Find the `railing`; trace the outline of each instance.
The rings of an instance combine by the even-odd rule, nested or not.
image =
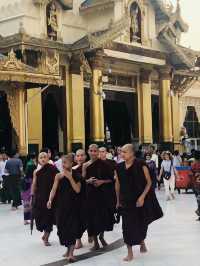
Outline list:
[[[200,138],[189,138],[191,145],[190,143],[190,147],[191,149],[200,150]]]

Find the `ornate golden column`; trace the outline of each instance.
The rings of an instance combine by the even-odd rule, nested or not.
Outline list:
[[[164,67],[159,69],[160,77],[160,94],[159,98],[160,104],[160,141],[164,149],[172,149],[173,136],[172,131],[172,115],[171,94],[171,68],[169,67]]]
[[[18,89],[18,95],[19,113],[19,153],[22,155],[27,155],[28,151],[28,147],[27,136],[28,132],[27,131],[27,124],[26,113],[27,111],[25,107],[27,100],[26,90],[24,89]]]
[[[38,149],[39,151],[42,147],[42,99],[42,95],[40,92],[40,88],[35,88],[37,89],[30,89],[27,91],[28,109],[28,144],[37,145],[38,145]]]
[[[92,69],[92,75],[90,93],[90,130],[91,142],[99,143],[99,144],[103,143],[105,138],[104,123],[104,111],[103,104],[102,75],[102,55],[100,51],[90,58],[90,62]]]
[[[68,73],[66,73],[67,78],[66,79],[66,88],[67,110],[67,127],[68,143],[67,147],[69,151],[74,151],[80,148],[85,148],[85,126],[84,103],[84,89],[83,74],[81,70],[81,65],[79,56],[74,56],[71,58],[71,62]]]
[[[139,134],[140,142],[144,144],[151,144],[152,142],[152,114],[151,93],[151,79],[150,81],[151,70],[141,69],[139,82],[140,82],[139,86],[138,87],[138,105],[139,123],[140,127]]]
[[[172,104],[172,123],[173,137],[174,149],[180,150],[180,113],[179,102],[179,98],[178,93],[174,93],[171,98]]]
[[[6,90],[8,104],[9,106],[10,114],[13,128],[15,129],[17,139],[16,140],[17,144],[18,152],[23,156],[27,155],[28,150],[27,133],[28,135],[27,128],[26,109],[25,107],[27,99],[26,94],[26,90],[22,88],[17,88],[13,87]]]

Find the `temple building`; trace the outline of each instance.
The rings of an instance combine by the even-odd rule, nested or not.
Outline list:
[[[176,7],[172,6],[169,1],[158,0],[6,0],[0,0],[0,146],[8,150],[15,148],[23,155],[29,152],[37,151],[44,146],[56,151],[69,151],[86,146],[91,142],[121,145],[128,142],[148,144],[153,143],[158,144],[164,148],[179,148],[180,142],[180,129],[185,124],[183,101],[183,96],[194,83],[198,82],[199,72],[198,61],[199,53],[180,45],[181,34],[188,32],[188,25],[183,21],[179,0]]]

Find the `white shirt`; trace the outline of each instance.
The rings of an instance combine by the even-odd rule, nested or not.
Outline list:
[[[1,181],[4,179],[1,177],[9,174],[5,173],[5,166],[7,161],[0,161],[0,181]]]
[[[151,160],[155,162],[156,166],[157,169],[159,165],[158,156],[157,154],[152,154],[151,159]]]
[[[61,158],[55,162],[55,165],[59,172],[62,172],[63,170],[62,163],[62,159]]]
[[[124,162],[124,160],[120,157],[116,157],[118,156],[114,157],[114,161],[118,164],[122,162]]]
[[[174,156],[173,161],[173,166],[176,167],[177,167],[181,166],[182,160],[180,156]]]
[[[174,176],[175,175],[173,166],[173,162],[170,160],[163,160],[161,164],[161,166],[165,172],[170,172],[170,166],[171,168],[171,175]]]

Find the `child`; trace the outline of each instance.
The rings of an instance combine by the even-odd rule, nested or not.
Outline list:
[[[75,262],[74,251],[77,237],[78,239],[79,228],[80,226],[78,216],[79,218],[80,198],[78,195],[81,190],[81,178],[79,174],[74,170],[72,168],[73,163],[73,159],[71,155],[63,156],[63,172],[56,175],[55,181],[51,192],[49,198],[47,205],[48,209],[51,209],[53,200],[54,200],[56,194],[55,207],[56,223],[58,231],[58,235],[61,245],[67,246],[67,251],[64,255],[69,262]]]

